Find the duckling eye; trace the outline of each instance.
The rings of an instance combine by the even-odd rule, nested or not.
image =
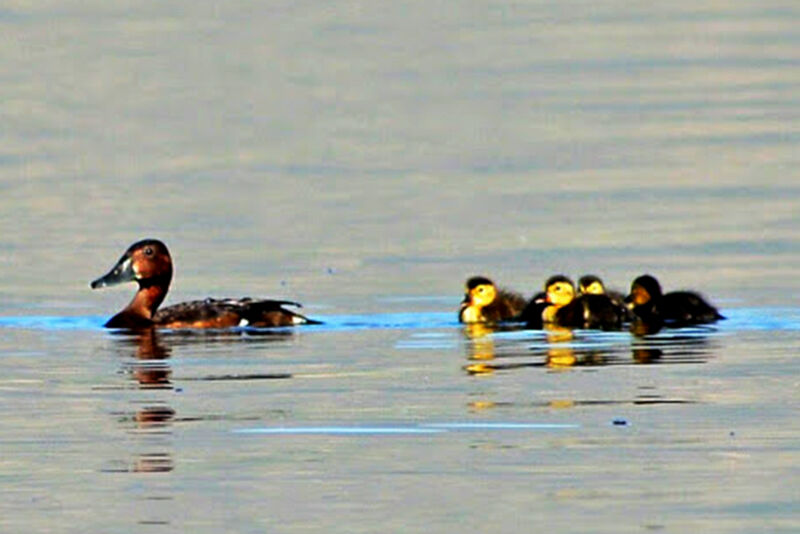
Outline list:
[[[150,256],[154,255],[153,254],[153,249],[150,247],[146,247],[144,250],[145,255]]]

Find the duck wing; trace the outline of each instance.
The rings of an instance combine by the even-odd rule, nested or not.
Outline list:
[[[319,323],[286,308],[284,306],[301,307],[298,303],[282,300],[257,300],[249,298],[233,299],[234,298],[218,299],[208,298],[203,300],[189,301],[159,309],[152,319],[156,325],[169,328],[227,328],[239,326],[269,327]]]

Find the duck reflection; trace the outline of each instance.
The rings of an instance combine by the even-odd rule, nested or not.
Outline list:
[[[116,472],[145,473],[162,473],[171,472],[175,466],[172,454],[169,450],[169,442],[164,442],[164,436],[169,436],[177,412],[161,398],[148,400],[142,405],[137,402],[134,413],[124,414],[119,420],[122,427],[127,433],[137,436],[136,443],[144,451],[134,453],[129,461],[114,462],[118,467],[110,470]],[[167,390],[175,390],[171,380],[172,369],[169,363],[172,347],[165,343],[160,333],[154,329],[145,329],[134,332],[116,332],[113,337],[115,352],[123,358],[121,373],[127,377],[134,387],[140,390],[153,392]]]
[[[172,372],[168,360],[171,354],[171,348],[163,343],[159,333],[154,328],[130,333],[118,333],[115,339],[117,352],[126,359],[121,371],[130,377],[133,382],[141,389],[173,389],[170,377]]]
[[[175,411],[167,405],[158,405],[156,406],[146,406],[137,411],[133,419],[141,429],[161,428],[171,425],[175,418]]]
[[[166,453],[147,453],[136,456],[132,462],[130,471],[137,473],[162,473],[171,472],[174,468],[174,462],[172,456]]]

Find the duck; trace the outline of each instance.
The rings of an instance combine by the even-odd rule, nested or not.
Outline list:
[[[648,324],[671,326],[676,327],[712,323],[726,318],[714,306],[709,303],[699,294],[693,291],[675,291],[664,293],[658,280],[653,275],[645,274],[638,277],[632,282],[630,293],[625,300],[638,321]]]
[[[609,298],[623,322],[627,322],[633,319],[632,313],[625,302],[625,296],[622,292],[606,288],[605,284],[599,276],[591,274],[581,276],[578,282],[578,293],[579,297],[586,295],[604,295]]]
[[[507,321],[515,320],[528,303],[523,296],[515,292],[498,287],[488,278],[484,276],[473,276],[466,281],[465,294],[460,306],[459,319],[460,323],[487,323],[492,324]]]
[[[548,279],[545,285],[546,300],[549,305],[542,311],[542,319],[544,324],[565,327],[610,330],[617,330],[621,328],[623,317],[621,311],[606,294],[585,293],[577,296],[573,280],[564,275],[554,275]]]
[[[175,329],[194,328],[268,327],[290,326],[306,324],[321,324],[285,307],[301,307],[298,303],[285,300],[258,300],[250,298],[209,298],[181,303],[162,308],[158,308],[166,297],[173,274],[173,264],[168,248],[162,241],[155,239],[143,239],[132,244],[125,252],[108,273],[91,282],[89,287],[96,289],[134,281],[138,284],[139,288],[132,300],[126,307],[107,321],[104,326],[108,328],[131,329],[142,329],[154,327]]]

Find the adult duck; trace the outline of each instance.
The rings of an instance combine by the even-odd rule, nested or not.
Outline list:
[[[171,328],[227,328],[240,326],[266,327],[290,326],[304,324],[319,323],[284,307],[289,306],[300,307],[297,303],[280,300],[258,300],[249,298],[233,299],[212,299],[196,300],[159,308],[167,294],[173,272],[172,260],[165,243],[155,239],[145,239],[132,244],[107,274],[91,282],[90,287],[96,289],[132,281],[137,282],[139,289],[129,304],[105,323],[106,328],[140,329],[152,327]]]

